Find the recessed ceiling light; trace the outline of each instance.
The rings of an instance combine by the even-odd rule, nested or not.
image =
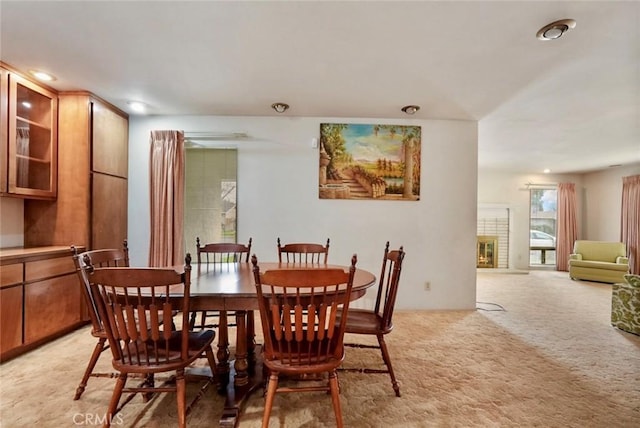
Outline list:
[[[270,106],[278,113],[284,113],[288,108],[289,110],[289,105],[285,103],[279,102],[275,103]]]
[[[146,105],[144,103],[137,101],[129,101],[128,104],[131,110],[137,113],[144,113],[146,109]]]
[[[420,106],[414,105],[406,105],[408,106],[404,106],[401,110],[405,113],[411,115],[415,114],[420,108]]]
[[[551,172],[551,170],[547,168],[548,169],[544,169],[543,171],[546,175],[547,174]]]
[[[52,81],[56,80],[56,77],[48,73],[42,71],[36,70],[30,70],[29,72],[32,76],[41,81]]]
[[[565,19],[553,22],[541,28],[537,33],[537,39],[547,41],[550,40],[555,40],[559,38],[566,32],[576,26],[576,21],[572,19]]]

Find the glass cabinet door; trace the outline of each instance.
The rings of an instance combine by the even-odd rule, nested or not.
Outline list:
[[[8,168],[8,193],[27,197],[42,198],[56,198],[57,150],[57,98],[56,94],[38,86],[14,74],[9,74],[9,128],[8,143],[9,147]]]

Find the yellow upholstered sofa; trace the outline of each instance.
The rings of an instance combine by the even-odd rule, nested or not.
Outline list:
[[[617,283],[624,282],[624,275],[629,273],[629,261],[626,255],[626,247],[624,243],[620,242],[611,242],[580,240],[576,240],[574,244],[574,249],[569,258],[569,274],[570,278],[610,283]]]

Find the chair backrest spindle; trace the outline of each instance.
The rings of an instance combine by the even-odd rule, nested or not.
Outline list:
[[[249,238],[248,245],[233,243],[215,243],[201,244],[199,236],[196,240],[197,260],[198,264],[205,263],[213,263],[217,264],[226,263],[230,263],[249,262],[251,248],[252,242],[252,238]]]
[[[328,256],[330,242],[328,238],[325,245],[314,243],[296,243],[282,244],[280,238],[277,238],[277,243],[279,262],[294,263],[298,263],[327,264]]]

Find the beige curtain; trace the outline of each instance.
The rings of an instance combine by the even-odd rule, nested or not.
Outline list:
[[[621,220],[621,241],[626,244],[630,267],[630,272],[634,274],[640,274],[640,174],[635,176],[623,177],[622,199]]]
[[[150,238],[149,267],[162,267],[184,264],[184,249],[183,234],[184,212],[185,160],[184,135],[182,131],[151,131],[150,144]]]
[[[577,238],[576,194],[575,183],[559,183],[558,188],[558,223],[556,247],[556,269],[559,271],[568,271],[568,260],[573,248],[574,243]]]

